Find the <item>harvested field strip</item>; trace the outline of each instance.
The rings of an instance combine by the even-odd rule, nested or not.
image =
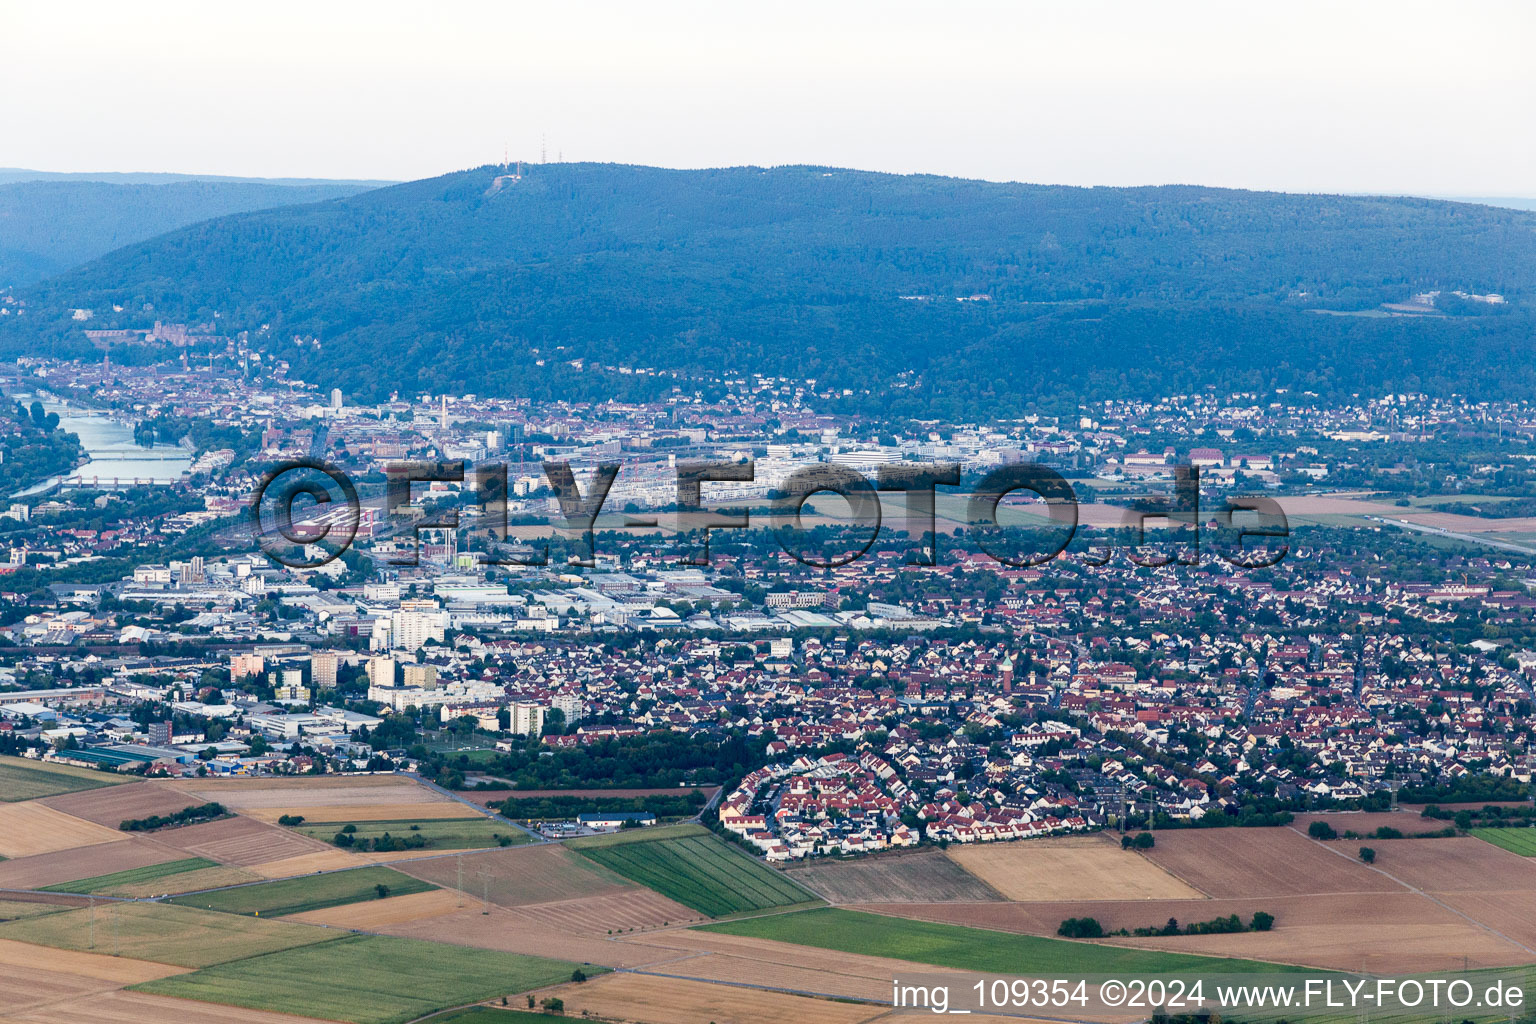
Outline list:
[[[1199,898],[1202,894],[1136,853],[1122,849],[1116,841],[1100,834],[964,846],[950,849],[947,857],[1013,901],[1160,899]],[[894,900],[877,896],[870,898],[884,903]]]
[[[323,847],[313,841],[287,830],[242,817],[237,817],[155,833],[154,840],[168,847],[227,864],[243,867],[320,851]]]
[[[376,867],[348,870],[234,887],[176,897],[168,903],[233,914],[277,917],[381,898],[377,887],[382,886],[387,895],[403,895],[431,890],[435,886],[388,868]]]
[[[566,1014],[651,1024],[707,1024],[711,1022],[744,1022],[792,1021],[798,1024],[858,1024],[890,1012],[890,1007],[835,1001],[693,981],[634,974],[615,974],[582,984],[564,985],[550,993],[564,1000]]]
[[[698,930],[759,938],[974,971],[1020,974],[1168,974],[1184,971],[1231,973],[1300,970],[1269,963],[1129,949],[910,920],[831,908],[824,908],[701,926]]]
[[[137,991],[318,1017],[357,1024],[401,1024],[437,1010],[547,986],[569,979],[574,963],[437,943],[380,936],[349,935],[324,944],[260,956],[138,986]]]
[[[43,887],[43,891],[90,894],[111,894],[119,888],[154,882],[176,875],[219,866],[215,862],[202,858],[187,858],[118,872]]]
[[[531,840],[527,833],[510,825],[480,816],[465,817],[461,806],[461,815],[446,819],[399,819],[322,822],[307,822],[292,830],[317,841],[331,842],[346,828],[353,827],[352,840],[357,844],[389,838],[401,840],[426,842],[424,849],[449,850],[488,848],[521,844]]]
[[[128,837],[124,833],[57,811],[38,802],[0,804],[0,854],[7,858],[19,858],[108,843],[125,841]]]
[[[123,785],[87,790],[48,798],[41,801],[51,808],[102,825],[115,828],[124,820],[145,818],[155,815],[167,815],[203,801],[162,782],[136,782]]]
[[[112,903],[0,924],[0,938],[69,950],[98,952],[186,967],[199,968],[335,938],[335,934],[324,929],[194,910],[165,903]]]
[[[0,754],[0,802],[18,802],[123,783],[127,780],[108,773]]]
[[[712,836],[693,835],[680,838],[583,848],[581,854],[673,900],[713,917],[804,903],[814,898],[789,878],[730,849]]]
[[[1478,828],[1470,831],[1470,835],[1508,851],[1524,857],[1536,856],[1536,828]]]
[[[603,935],[621,930],[647,929],[701,920],[699,913],[652,892],[636,890],[621,895],[570,900],[514,908],[509,912],[519,918],[552,929],[562,929],[589,935]]]
[[[369,821],[478,818],[482,817],[458,802],[444,800],[439,802],[381,802],[367,805],[325,804],[291,805],[243,809],[241,813],[261,821],[276,824],[279,818],[286,816],[303,817],[305,827],[320,822],[360,823]]]
[[[461,894],[444,888],[427,891],[353,903],[291,915],[284,919],[291,922],[320,925],[357,930],[376,931],[382,928],[456,913],[471,902]]]
[[[109,843],[17,859],[0,864],[0,887],[30,889],[81,878],[91,877],[183,858],[185,854],[147,839],[136,838],[121,842]]]
[[[79,1024],[83,1021],[109,1021],[113,1024],[254,1024],[307,1024],[308,1018],[208,1003],[201,1003],[128,991],[117,990],[56,1003],[45,1008],[32,1010],[15,1018],[17,1024]]]
[[[39,969],[120,985],[142,982],[184,972],[184,968],[128,958],[81,952],[66,952],[16,941],[0,940],[0,979],[15,972]]]
[[[512,906],[635,892],[635,887],[620,876],[560,845],[549,844],[502,851],[483,852],[424,861],[400,868],[415,877],[444,886],[460,886],[501,906]]]
[[[263,878],[283,878],[323,871],[338,870],[361,865],[361,859],[338,849],[316,851],[291,857],[254,864],[245,866],[253,873]]]
[[[875,902],[962,902],[995,901],[1003,898],[996,889],[937,850],[912,853],[885,853],[845,861],[826,858],[810,858],[785,872],[786,876],[835,903]]]

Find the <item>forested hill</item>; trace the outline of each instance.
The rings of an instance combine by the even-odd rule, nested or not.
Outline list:
[[[60,175],[43,180],[0,183],[0,288],[28,284],[127,245],[200,221],[229,214],[353,195],[374,186],[352,182],[284,184],[235,181],[170,181],[163,183],[110,183]],[[8,172],[12,176],[35,172]],[[0,182],[8,175],[0,171]]]
[[[195,225],[112,253],[28,291],[26,316],[4,318],[0,339],[7,351],[90,351],[70,308],[93,308],[91,327],[142,326],[154,319],[218,322],[223,333],[249,329],[253,342],[291,361],[295,375],[363,397],[444,390],[527,395],[624,396],[671,386],[673,379],[605,373],[604,367],[652,367],[689,376],[757,372],[808,377],[854,390],[850,403],[902,413],[1012,412],[1030,403],[1216,387],[1292,386],[1326,392],[1413,390],[1529,393],[1536,384],[1531,307],[1536,301],[1536,213],[1420,199],[1292,195],[1186,187],[1078,189],[796,167],[679,171],[612,165],[560,164],[528,167],[519,181],[490,166],[311,205],[241,214]],[[1430,316],[1388,316],[1381,307],[1430,290],[1444,293]],[[1452,296],[1503,294],[1501,306]]]

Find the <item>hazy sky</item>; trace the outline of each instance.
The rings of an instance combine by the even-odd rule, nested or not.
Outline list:
[[[549,159],[617,161],[679,167],[800,163],[1071,184],[1194,183],[1303,191],[1379,191],[1463,195],[1536,195],[1536,2],[1259,2],[849,2],[460,2],[93,2],[0,0],[0,165],[55,170],[171,171],[266,176],[416,178],[501,159],[502,153],[537,161],[545,137]]]

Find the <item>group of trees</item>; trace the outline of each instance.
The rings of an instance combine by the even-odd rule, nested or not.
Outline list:
[[[1251,931],[1265,932],[1272,929],[1275,919],[1271,913],[1257,910],[1246,923],[1236,914],[1181,926],[1176,919],[1170,918],[1163,926],[1141,927],[1129,930],[1123,928],[1107,932],[1101,923],[1094,917],[1076,917],[1063,920],[1056,931],[1059,936],[1070,938],[1098,938],[1108,936],[1133,936],[1143,937],[1240,933]]]
[[[210,802],[202,805],[190,806],[169,815],[151,815],[145,818],[123,820],[119,826],[119,830],[133,832],[148,831],[185,826],[213,820],[225,817],[229,813],[223,805],[217,802]]]

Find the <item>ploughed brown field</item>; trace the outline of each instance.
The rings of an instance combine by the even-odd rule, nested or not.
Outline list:
[[[510,914],[520,921],[541,923],[550,928],[565,928],[575,932],[595,936],[616,932],[659,928],[668,925],[702,920],[700,913],[647,890],[637,890],[607,895],[521,906],[509,909]]]
[[[834,903],[852,903],[872,900],[926,902],[966,902],[1000,900],[1004,898],[994,886],[937,850],[919,850],[844,861],[824,858],[809,859],[786,869],[788,876]]]
[[[166,783],[145,782],[105,788],[81,791],[43,799],[38,802],[57,810],[114,829],[124,820],[145,818],[155,815],[167,815],[208,801]]]
[[[1338,856],[1331,849],[1290,828],[1224,828],[1164,831],[1156,834],[1154,849],[1145,852],[1147,859],[1204,894],[1216,898],[1274,895],[1381,892],[1399,890],[1399,885],[1350,858]]]
[[[245,867],[285,858],[326,851],[325,844],[279,827],[238,816],[215,821],[157,832],[153,834],[154,841],[191,856],[199,856],[229,865]]]
[[[1365,837],[1381,827],[1394,828],[1409,838],[1419,833],[1437,832],[1451,825],[1451,821],[1444,821],[1423,817],[1416,809],[1411,811],[1383,812],[1297,813],[1292,827],[1304,832],[1313,821],[1325,821],[1341,835],[1346,831],[1353,831]]]
[[[134,838],[123,841],[91,846],[0,862],[0,888],[38,888],[78,879],[99,876],[184,858],[185,854],[142,838]]]

